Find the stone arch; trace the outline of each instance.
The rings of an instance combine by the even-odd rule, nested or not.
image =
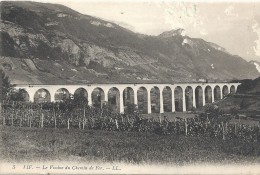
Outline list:
[[[70,94],[68,90],[65,88],[61,88],[59,89],[55,92],[54,99],[56,101],[65,101],[65,100],[70,98]]]
[[[50,92],[46,89],[42,88],[40,89],[39,89],[35,92],[34,97],[34,102],[38,103],[43,102],[51,102],[51,97]]]
[[[235,94],[236,90],[235,91],[235,86],[233,84],[230,88],[230,94]]]
[[[191,111],[193,107],[193,90],[191,86],[187,86],[185,89],[185,99],[186,105],[185,103],[186,107],[186,111]]]
[[[164,112],[172,112],[172,89],[168,86],[167,86],[165,87],[164,88],[162,93],[163,97],[163,106]]]
[[[214,88],[214,97],[215,101],[219,101],[221,98],[221,92],[222,94],[221,89],[217,84]]]
[[[174,90],[174,94],[175,106],[175,110],[176,112],[180,112],[183,111],[183,89],[179,86],[177,86]]]
[[[140,112],[140,113],[147,114],[148,112],[148,93],[146,88],[144,87],[140,87],[137,91],[138,107],[138,108]]]
[[[120,92],[118,88],[114,87],[113,87],[109,89],[108,94],[108,104],[111,106],[114,113],[119,113],[120,111]]]
[[[125,113],[129,113],[134,112],[131,110],[135,110],[131,108],[135,107],[134,104],[134,90],[130,87],[126,87],[123,92],[123,104],[124,102]]]
[[[197,86],[195,89],[195,94],[196,108],[199,108],[203,106],[203,90],[201,86]]]
[[[222,89],[223,98],[227,95],[228,95],[229,92],[228,87],[227,85],[224,85]]]
[[[151,107],[151,112],[154,113],[160,113],[160,90],[157,86],[153,86],[155,87],[152,87],[150,91]]]
[[[99,87],[98,87],[94,89],[91,94],[92,104],[92,106],[98,108],[102,108],[103,104],[104,104],[105,94],[103,89]]]
[[[84,88],[78,88],[74,93],[74,101],[76,101],[78,103],[84,103],[88,104],[88,93],[86,89]]]
[[[211,103],[212,103],[212,88],[210,86],[206,86],[205,89],[205,93],[204,91],[205,95],[205,102],[206,104]]]

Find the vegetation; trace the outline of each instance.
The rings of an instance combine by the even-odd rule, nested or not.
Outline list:
[[[178,164],[180,165],[192,163],[245,163],[260,163],[260,150],[259,143],[255,142],[249,142],[235,138],[231,141],[224,140],[216,138],[186,136],[174,134],[166,135],[162,136],[154,133],[134,132],[122,132],[112,131],[68,129],[40,128],[30,128],[8,127],[0,126],[1,139],[0,146],[2,148],[0,151],[1,160],[12,161],[75,161],[87,162],[96,161],[113,162],[140,163]]]
[[[102,109],[88,106],[86,100],[81,99],[83,94],[66,101],[57,103],[29,103],[23,102],[5,101],[3,105],[3,116],[0,120],[0,128],[1,132],[0,143],[0,153],[4,160],[11,161],[30,161],[38,160],[42,161],[55,160],[107,161],[112,162],[116,161],[130,163],[172,163],[177,164],[198,163],[202,162],[209,163],[251,162],[255,163],[259,163],[260,149],[260,125],[253,126],[245,125],[241,123],[230,123],[232,116],[225,116],[222,110],[215,105],[209,105],[205,106],[205,113],[201,114],[195,118],[177,118],[173,121],[170,121],[165,117],[159,119],[147,118],[143,118],[134,105],[130,106],[126,114],[115,114],[109,105],[104,105]]]
[[[256,96],[257,94],[260,95],[260,89],[258,88],[260,84],[260,77],[257,78],[253,80],[249,79],[247,79],[240,81],[241,85],[238,87],[237,92],[237,93],[242,94],[248,94],[252,93],[250,94],[254,93]]]
[[[9,78],[1,68],[0,70],[0,104],[3,101],[26,101],[24,94],[22,89],[17,90],[13,88],[15,86],[11,84]]]
[[[0,91],[1,89],[0,98],[0,102],[4,99],[6,99],[9,93],[12,89],[12,85],[10,83],[8,76],[7,77],[5,73],[1,68],[0,71]]]
[[[142,118],[141,114],[136,110],[131,110],[136,112],[124,114],[113,113],[112,108],[108,105],[104,105],[102,109],[88,106],[85,104],[79,104],[74,102],[74,100],[66,100],[68,101],[57,103],[27,103],[21,102],[5,103],[3,106],[3,117],[1,123],[4,125],[32,127],[65,128],[69,129],[73,128],[99,130],[114,131],[121,131],[144,132],[155,133],[161,135],[175,134],[179,135],[202,136],[206,136],[219,138],[232,140],[234,137],[243,140],[247,140],[251,142],[260,142],[260,137],[259,126],[245,126],[240,123],[238,124],[233,124],[229,123],[232,117],[225,116],[221,110],[215,106],[206,106],[206,114],[201,114],[195,118],[177,118],[173,121],[170,121],[165,117],[158,120],[151,118]]]

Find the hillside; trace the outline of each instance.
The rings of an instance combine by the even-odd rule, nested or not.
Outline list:
[[[260,73],[260,62],[258,61],[250,61],[251,64],[255,65],[255,66],[259,73]]]
[[[257,78],[253,80],[243,80],[239,81],[241,82],[241,84],[238,88],[238,90],[237,90],[239,94],[247,94],[256,95],[260,95],[260,77],[258,78]]]
[[[133,83],[154,82],[166,83],[196,81],[200,79],[211,81],[227,81],[235,79],[249,79],[258,77],[260,74],[256,69],[255,65],[248,63],[240,57],[229,54],[225,49],[213,43],[183,35],[182,29],[165,32],[157,36],[149,36],[135,33],[119,26],[119,25],[86,15],[81,14],[66,7],[61,5],[33,2],[0,2],[1,7],[0,64],[4,69],[14,83],[35,83],[39,84],[44,83],[54,84],[63,83]]]
[[[260,115],[260,76],[259,78],[252,80],[246,79],[248,80],[240,80],[241,84],[242,85],[238,86],[237,93],[232,95],[230,95],[223,99],[215,103],[220,109],[226,112],[230,112],[235,109],[241,114],[248,114],[246,115],[255,117],[256,115]]]

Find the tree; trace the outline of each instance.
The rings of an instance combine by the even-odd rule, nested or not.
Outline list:
[[[12,89],[12,85],[10,83],[8,76],[7,77],[5,73],[1,68],[0,71],[0,99],[1,103],[4,99],[7,99],[8,95]]]
[[[9,81],[8,77],[7,77],[2,69],[0,69],[0,117],[2,117],[2,102],[5,98],[6,100],[8,96],[8,94],[10,91],[12,87]]]
[[[22,89],[17,90],[13,89],[8,93],[8,99],[9,99],[13,101],[26,101],[26,97],[24,93],[24,90]]]
[[[137,105],[133,104],[127,104],[127,108],[125,110],[125,114],[133,114],[137,112],[138,110],[138,109]]]
[[[80,106],[86,106],[88,104],[88,100],[85,95],[84,91],[80,91],[78,94],[74,94],[74,100],[73,100],[75,104],[79,105]]]
[[[222,116],[223,112],[224,111],[220,111],[222,110],[216,105],[211,104],[207,104],[205,107],[205,112],[206,114],[210,114],[210,117],[212,117],[216,118],[220,116]]]

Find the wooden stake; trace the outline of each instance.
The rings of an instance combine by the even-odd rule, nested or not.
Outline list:
[[[54,121],[55,129],[56,127],[56,117],[54,105],[53,106],[53,111]]]
[[[237,133],[237,126],[235,122],[235,136]]]
[[[68,117],[67,126],[68,126],[67,129],[70,129],[70,119]]]
[[[122,123],[124,123],[124,119],[122,114],[121,117]]]
[[[32,122],[31,124],[32,118],[32,114],[29,119],[29,126],[31,129]]]
[[[225,129],[224,124],[225,123],[221,122],[222,126],[223,138],[224,141],[225,139]]]
[[[13,113],[12,115],[11,113],[11,117],[12,127],[14,124]]]
[[[83,118],[82,124],[84,125],[82,126],[84,131],[85,125],[85,118]]]
[[[41,119],[41,128],[45,127],[44,126],[44,114],[42,112]]]
[[[188,129],[187,118],[185,118],[185,134],[187,137],[188,133]]]
[[[83,118],[83,129],[85,129],[86,121],[87,123],[86,114],[86,106],[84,105]]]
[[[27,126],[31,125],[30,124],[30,112],[29,115],[27,117]]]
[[[115,119],[115,121],[117,129],[119,128],[117,119]]]
[[[83,116],[85,119],[85,104],[84,107],[83,112]]]

